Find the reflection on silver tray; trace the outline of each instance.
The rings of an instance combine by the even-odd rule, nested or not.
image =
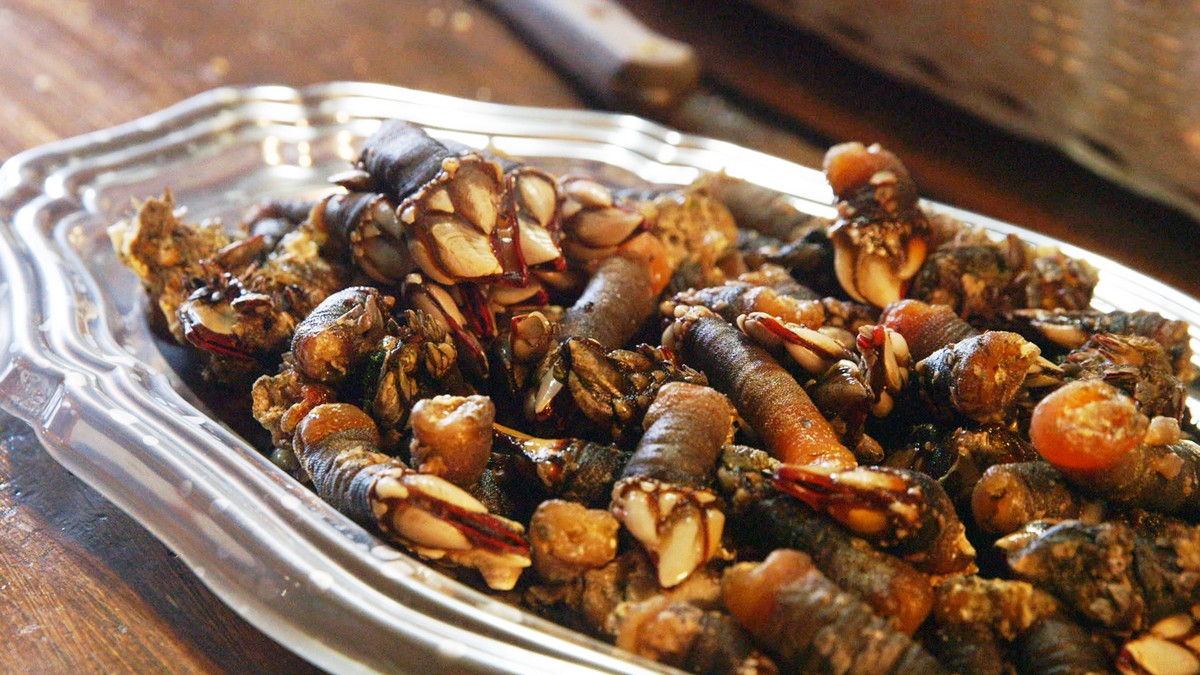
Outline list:
[[[236,217],[249,205],[265,197],[312,196],[329,190],[325,177],[345,167],[358,145],[385,118],[402,118],[424,125],[435,135],[516,155],[553,172],[587,170],[614,184],[687,183],[703,172],[721,170],[793,195],[802,209],[827,216],[832,196],[820,172],[725,143],[686,136],[637,118],[586,112],[505,107],[381,85],[334,83],[299,89],[271,86],[217,89],[132,123],[21,153],[0,168],[0,262],[5,275],[0,300],[0,405],[33,426],[56,459],[137,519],[175,551],[225,602],[273,638],[320,666],[335,671],[404,670],[419,661],[427,671],[547,671],[654,672],[664,670],[475,592],[382,543],[321,502],[216,420],[167,363],[143,319],[143,300],[135,278],[116,261],[105,228],[131,212],[131,201],[171,189],[193,217]],[[1101,270],[1097,307],[1153,310],[1189,322],[1200,336],[1200,302],[1108,260],[1065,245],[1066,254],[1086,258]],[[1002,235],[1013,231],[1035,242],[1058,243],[994,220],[936,206]]]

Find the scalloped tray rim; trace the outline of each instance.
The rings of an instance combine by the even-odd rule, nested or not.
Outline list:
[[[411,106],[478,117],[476,133],[495,134],[489,123],[535,125],[536,132],[567,142],[617,135],[662,158],[715,162],[750,180],[790,193],[818,208],[828,208],[829,191],[818,171],[720,141],[685,135],[637,117],[587,111],[511,107],[378,84],[337,82],[296,89],[274,85],[227,87],[209,91],[128,123],[24,151],[0,166],[0,258],[8,277],[0,293],[0,307],[14,319],[0,330],[0,407],[32,425],[53,456],[144,525],[184,559],[224,601],[273,638],[322,667],[337,671],[367,671],[394,668],[396,660],[323,633],[330,622],[286,615],[296,602],[273,605],[246,588],[248,573],[223,572],[198,544],[162,523],[154,501],[126,494],[119,480],[150,480],[147,476],[126,475],[105,463],[116,445],[159,439],[124,461],[187,475],[189,497],[210,499],[204,524],[231,528],[266,554],[287,557],[272,548],[283,542],[302,548],[293,558],[271,561],[305,579],[300,601],[349,611],[362,626],[382,629],[413,653],[434,652],[439,669],[526,671],[593,669],[616,672],[638,667],[661,672],[661,666],[621,656],[609,646],[517,612],[454,582],[430,582],[419,561],[407,566],[370,553],[373,538],[346,539],[354,526],[272,467],[227,430],[208,420],[173,390],[170,378],[120,352],[109,334],[97,345],[45,340],[42,330],[48,284],[74,290],[78,298],[95,299],[94,280],[69,278],[82,270],[60,269],[53,242],[22,238],[13,231],[21,209],[71,196],[70,184],[56,180],[56,174],[145,143],[164,142],[196,126],[231,129],[259,106],[297,113],[292,123],[305,126],[315,113],[357,117],[347,109]],[[1098,297],[1132,295],[1157,299],[1158,311],[1200,327],[1200,303],[1178,291],[1102,257],[1011,225],[941,205],[933,207],[1002,234],[1013,232],[1034,242],[1060,245],[1068,255],[1084,257],[1103,270]],[[216,461],[193,452],[200,441],[246,446]],[[264,491],[253,498],[221,497],[215,487],[229,483],[231,470],[239,487]],[[135,434],[116,417],[121,405],[143,412],[133,418],[146,429]],[[284,518],[287,523],[258,523],[257,507]],[[91,428],[88,444],[68,442],[75,428]],[[416,614],[383,593],[389,592],[431,613]],[[45,394],[36,404],[13,396],[15,391]],[[187,413],[176,419],[146,419],[145,413]],[[369,608],[356,593],[381,604]],[[483,635],[487,622],[501,627]],[[288,124],[273,117],[267,124]]]

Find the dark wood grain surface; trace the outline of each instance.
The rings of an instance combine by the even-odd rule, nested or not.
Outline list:
[[[578,108],[590,103],[481,5],[465,0],[355,0],[276,3],[103,0],[10,0],[0,7],[0,43],[6,46],[0,72],[0,159],[35,145],[125,122],[218,85],[248,83],[302,84],[331,80],[379,81],[502,103]],[[709,70],[707,84],[806,140],[799,146],[774,145],[768,138],[760,149],[811,161],[828,142],[857,139],[888,144],[905,159],[928,196],[1077,242],[1200,297],[1194,242],[1200,227],[1182,214],[1119,189],[1069,162],[1051,149],[1004,134],[905,85],[897,84],[843,58],[811,36],[789,30],[749,8],[719,0],[626,0],[631,10],[662,31],[697,45]],[[52,461],[27,426],[0,413],[0,670],[8,672],[303,672],[312,668],[229,611],[176,557],[141,527]]]

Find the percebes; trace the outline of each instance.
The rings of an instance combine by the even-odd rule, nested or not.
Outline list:
[[[379,452],[379,433],[372,419],[355,406],[340,403],[320,405],[310,411],[296,428],[294,448],[318,495],[353,520],[376,529],[420,555],[432,559],[442,559],[479,570],[489,587],[500,590],[512,589],[524,568],[531,564],[528,541],[520,524],[491,514],[465,491],[438,477],[413,471],[399,460]]]

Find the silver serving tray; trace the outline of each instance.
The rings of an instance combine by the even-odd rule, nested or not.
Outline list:
[[[139,521],[182,558],[219,597],[255,626],[308,660],[331,671],[524,672],[663,672],[661,667],[527,614],[450,579],[363,531],[283,473],[212,415],[170,365],[146,325],[139,282],[115,260],[106,226],[132,213],[132,200],[156,195],[169,186],[193,217],[238,217],[247,206],[265,197],[313,196],[328,191],[327,176],[346,167],[358,145],[385,118],[402,118],[427,126],[433,134],[503,151],[550,170],[592,172],[615,184],[687,183],[705,171],[721,170],[790,194],[803,210],[829,215],[831,195],[820,172],[727,143],[687,136],[635,117],[588,112],[507,107],[382,85],[334,82],[300,89],[272,86],[215,89],[134,122],[23,152],[0,167],[0,406],[31,425],[54,458]],[[1099,308],[1147,309],[1188,321],[1200,337],[1200,302],[1134,271],[1077,248],[1060,244],[1067,254],[1088,259],[1102,271],[1095,302]],[[1014,232],[1034,242],[1058,243],[1004,223],[937,205],[998,234]],[[1200,410],[1196,390],[1191,391],[1191,408]]]

